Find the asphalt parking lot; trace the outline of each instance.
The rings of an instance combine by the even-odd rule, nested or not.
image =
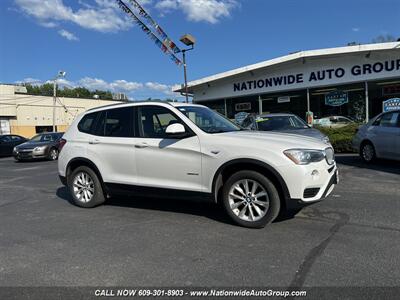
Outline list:
[[[400,162],[380,162],[370,167],[365,165],[355,155],[341,155],[337,159],[342,180],[331,196],[324,201],[306,208],[293,218],[282,219],[262,230],[251,230],[232,225],[215,205],[201,202],[135,198],[111,200],[106,205],[93,209],[82,209],[69,204],[69,194],[59,181],[57,175],[57,163],[44,161],[17,163],[11,158],[0,158],[0,286],[208,286],[225,287],[229,286],[322,287],[362,286],[383,287],[400,285],[400,261],[399,257],[400,241]]]

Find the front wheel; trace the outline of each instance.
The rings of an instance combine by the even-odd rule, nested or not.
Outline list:
[[[68,185],[74,204],[78,206],[86,208],[90,208],[95,207],[104,203],[105,199],[101,183],[98,177],[94,171],[90,167],[82,166],[75,169],[69,177],[68,180]]]
[[[363,144],[362,145],[360,151],[360,155],[364,162],[369,163],[373,162],[375,160],[376,156],[375,148],[374,147],[371,143],[367,142]]]
[[[252,228],[262,228],[273,221],[278,216],[280,209],[280,201],[279,194],[273,183],[269,179],[257,172],[253,171],[241,171],[232,175],[225,183],[223,189],[223,204],[227,213],[234,222],[242,226]]]

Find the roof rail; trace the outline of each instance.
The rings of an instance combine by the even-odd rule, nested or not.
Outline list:
[[[163,100],[142,100],[140,101],[136,101],[124,102],[112,104],[96,107],[88,109],[87,111],[91,111],[96,109],[105,108],[121,105],[121,106],[130,104],[145,103],[151,103],[149,102],[158,103],[163,103],[168,104],[172,106],[172,105],[169,101]]]

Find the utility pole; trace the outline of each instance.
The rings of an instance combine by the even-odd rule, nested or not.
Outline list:
[[[54,79],[53,84],[53,132],[56,132],[56,84],[57,86],[56,82],[56,79]]]
[[[66,73],[65,71],[59,71],[57,75],[54,79],[53,84],[53,132],[56,132],[56,103],[57,93],[56,95],[57,89],[57,79],[60,78],[65,77]]]
[[[185,99],[187,104],[189,102],[188,97],[188,93],[187,76],[187,71],[186,58],[186,54],[185,54],[187,50],[182,50],[183,55],[183,59],[184,75],[185,92]]]

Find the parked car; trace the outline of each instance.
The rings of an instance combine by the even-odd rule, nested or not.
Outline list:
[[[31,139],[24,143],[17,146],[13,148],[13,154],[14,158],[18,161],[26,160],[39,159],[57,160],[59,153],[60,143],[63,133],[55,132],[51,133],[42,133],[35,136]]]
[[[372,119],[365,125],[361,126],[353,139],[353,148],[359,152],[360,156],[365,162],[369,163],[373,161],[377,158],[383,158],[387,159],[400,160],[400,110],[382,113]]]
[[[316,125],[324,127],[337,128],[343,127],[355,123],[353,120],[347,117],[341,116],[329,116],[331,117],[326,117],[318,119],[314,119],[314,120],[313,124]]]
[[[252,114],[248,115],[242,123],[241,126],[247,129],[265,131],[272,131],[302,135],[319,139],[324,142],[328,144],[329,142],[329,138],[318,130],[309,126],[308,124],[299,117],[293,114],[273,113],[269,114],[257,115]]]
[[[176,103],[148,102],[137,102],[94,109],[78,116],[63,137],[63,144],[58,163],[58,171],[61,180],[68,188],[76,205],[87,208],[101,205],[106,198],[116,195],[158,195],[164,197],[201,197],[221,203],[232,220],[242,226],[260,228],[273,221],[281,210],[296,208],[319,201],[327,196],[333,189],[338,179],[337,169],[332,147],[316,139],[286,133],[260,132],[244,130],[207,107],[199,105]]]
[[[14,147],[23,143],[27,141],[27,139],[21,136],[17,135],[7,134],[9,135],[0,135],[0,156],[12,156],[13,154],[13,149]]]

